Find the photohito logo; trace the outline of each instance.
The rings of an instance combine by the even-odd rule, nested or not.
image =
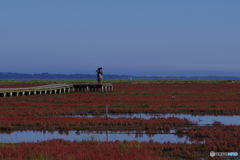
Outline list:
[[[235,157],[239,155],[238,152],[217,152],[211,151],[210,153],[210,157],[221,156],[231,157]]]
[[[215,156],[215,152],[213,151],[210,152],[210,157],[214,157]]]

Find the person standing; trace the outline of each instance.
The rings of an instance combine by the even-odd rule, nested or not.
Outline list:
[[[99,84],[101,84],[103,80],[103,68],[101,67],[96,70],[97,74],[97,80]]]

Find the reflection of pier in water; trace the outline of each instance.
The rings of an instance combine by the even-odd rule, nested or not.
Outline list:
[[[168,134],[160,134],[162,133],[151,134],[151,135],[144,132],[140,133],[138,133],[135,131],[130,132],[114,131],[99,132],[95,131],[69,131],[65,133],[63,131],[63,133],[56,131],[50,131],[52,132],[44,131],[13,131],[15,132],[7,133],[0,133],[0,143],[11,143],[32,142],[39,142],[43,141],[56,139],[60,139],[78,142],[85,141],[109,141],[107,142],[116,141],[132,141],[147,142],[151,141],[160,143],[164,143],[168,142],[173,143],[195,143],[188,138],[190,137],[184,136],[179,136],[175,134],[170,133]]]
[[[95,84],[90,84],[81,83],[77,84],[52,84],[40,86],[33,87],[19,88],[0,88],[0,97],[20,96],[36,95],[47,94],[57,94],[75,92],[98,92],[96,91],[106,92],[113,91],[113,86],[111,83]]]

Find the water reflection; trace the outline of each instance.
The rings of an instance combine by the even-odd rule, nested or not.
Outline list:
[[[178,137],[177,135],[173,134],[156,134],[150,135],[143,132],[144,133],[130,132],[119,132],[121,131],[113,132],[108,131],[104,132],[97,132],[75,131],[68,131],[68,132],[64,134],[60,133],[57,131],[50,132],[46,131],[45,132],[39,131],[14,131],[16,132],[8,133],[0,133],[0,143],[11,143],[32,142],[37,142],[55,139],[60,139],[74,141],[78,142],[83,141],[117,141],[115,140],[124,141],[124,140],[131,141],[137,141],[141,142],[145,141],[147,142],[152,141],[162,143],[168,142],[172,143],[176,143],[181,142],[191,143],[191,141],[186,136]]]
[[[140,113],[135,113],[131,114],[108,114],[108,117],[111,118],[139,118],[143,119],[160,118],[170,118],[172,117],[184,119],[184,118],[189,120],[193,122],[193,123],[197,123],[199,125],[211,125],[216,121],[221,123],[224,125],[240,125],[240,115],[225,116],[223,115],[200,115],[182,114],[158,114]],[[90,118],[97,117],[105,117],[105,115],[68,115],[63,117],[86,117]]]

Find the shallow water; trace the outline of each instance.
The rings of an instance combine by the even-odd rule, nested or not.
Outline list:
[[[39,142],[48,140],[59,139],[74,141],[78,142],[83,141],[117,141],[115,140],[124,141],[124,140],[131,141],[136,141],[143,142],[143,141],[147,142],[152,141],[161,143],[168,142],[175,143],[182,142],[191,143],[187,136],[179,137],[177,135],[171,134],[157,134],[151,135],[143,133],[129,132],[108,132],[110,131],[102,132],[88,132],[82,131],[78,132],[74,131],[70,131],[66,134],[61,134],[57,131],[52,132],[32,131],[16,131],[9,134],[7,133],[0,133],[0,143],[11,143],[32,142]]]
[[[182,114],[158,114],[140,113],[135,113],[133,114],[108,114],[108,118],[139,118],[143,119],[160,118],[167,118],[174,117],[184,119],[184,118],[189,120],[200,125],[211,125],[216,121],[221,123],[224,125],[240,125],[240,115],[234,115],[230,116],[218,115],[217,116],[213,115],[200,115]],[[86,117],[90,118],[97,117],[105,117],[105,115],[69,115],[63,117]]]

